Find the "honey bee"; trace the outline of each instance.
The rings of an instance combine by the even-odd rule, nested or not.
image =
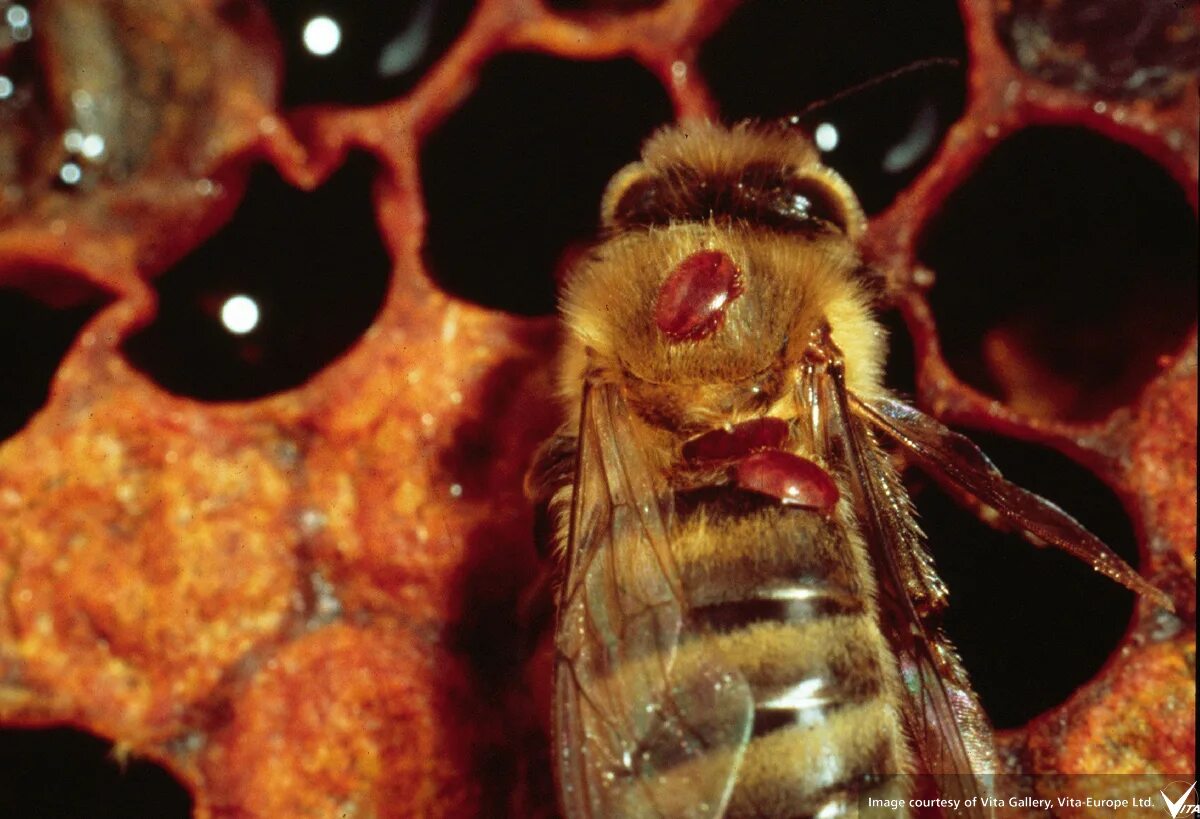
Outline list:
[[[910,787],[889,774],[933,774],[942,798],[959,800],[965,814],[987,815],[968,798],[986,794],[995,763],[989,725],[954,651],[935,624],[948,595],[931,564],[902,484],[880,441],[891,441],[934,479],[994,510],[1033,540],[1072,552],[1112,578],[1168,607],[1167,599],[1064,511],[1007,481],[969,440],[891,396],[881,383],[886,339],[872,312],[878,281],[859,251],[867,221],[851,190],[803,136],[782,126],[690,124],[662,129],[610,183],[601,205],[603,237],[569,272],[562,301],[566,333],[559,377],[567,421],[540,452],[529,479],[530,492],[547,508],[559,560],[552,750],[561,807],[567,819],[834,817],[856,812],[859,798],[904,796]]]

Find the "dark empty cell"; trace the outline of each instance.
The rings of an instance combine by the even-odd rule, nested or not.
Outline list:
[[[476,3],[470,0],[405,0],[393,3],[378,3],[355,0],[270,0],[267,5],[282,38],[286,60],[283,99],[285,106],[321,102],[340,104],[369,104],[393,98],[409,91],[455,40],[464,27]]]
[[[154,322],[125,342],[130,362],[171,392],[205,400],[250,400],[300,385],[348,349],[373,321],[386,295],[392,265],[377,233],[370,192],[376,165],[360,154],[311,194],[287,186],[270,167],[262,166],[252,174],[247,194],[230,224],[158,280],[159,309]]]
[[[87,733],[65,728],[48,729],[0,729],[0,816],[28,819],[186,819],[192,815],[192,798],[184,786],[163,768],[151,762],[134,758],[123,764],[114,759],[112,743]]]
[[[962,114],[965,95],[965,43],[956,4],[951,0],[887,3],[863,0],[835,3],[750,0],[702,47],[700,63],[727,120],[786,117],[806,112],[800,124],[809,134],[824,123],[822,143],[837,145],[825,153],[825,160],[847,178],[869,212],[879,212],[928,163],[948,127]],[[920,63],[943,58],[944,63]],[[855,92],[857,86],[879,80]]]
[[[1072,420],[1094,420],[1133,400],[1142,386],[1159,370],[1161,357],[1176,353],[1196,320],[1197,229],[1185,196],[1167,174],[1135,150],[1078,129],[1040,128],[1023,132],[1003,143],[947,202],[921,241],[920,257],[938,276],[930,295],[945,354],[958,376],[1026,413]]]
[[[916,394],[915,365],[915,356],[912,338],[902,317],[898,311],[890,310],[879,315],[878,319],[886,330],[888,346],[884,382],[887,387],[906,400],[910,400]]]
[[[102,299],[97,295],[73,302],[74,306],[56,309],[28,295],[22,290],[0,287],[0,345],[5,351],[0,360],[0,441],[19,431],[46,402],[50,384],[63,356],[84,324],[102,305]]]
[[[1040,713],[1065,701],[1075,689],[1093,677],[1109,658],[1128,626],[1136,595],[1096,572],[1086,563],[1055,549],[1034,547],[1017,535],[991,529],[932,485],[917,493],[916,504],[922,528],[926,531],[938,571],[950,589],[950,603],[944,622],[946,632],[960,651],[974,687],[996,728],[1018,727]],[[994,460],[1008,479],[1054,502],[1090,529],[1127,562],[1137,567],[1137,539],[1117,497],[1091,473],[1051,450],[994,436],[971,433],[971,437]]]
[[[666,95],[648,73],[630,61],[574,63],[539,55],[503,55],[487,67],[473,96],[430,138],[422,157],[423,188],[429,214],[426,253],[435,276],[448,291],[481,304],[524,314],[544,314],[553,311],[556,269],[566,252],[595,235],[600,198],[606,182],[621,167],[637,157],[641,142],[658,126],[671,120],[672,110]]]

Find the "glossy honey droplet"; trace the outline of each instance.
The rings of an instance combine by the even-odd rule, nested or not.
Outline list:
[[[720,326],[727,308],[742,292],[741,273],[731,258],[721,251],[707,250],[694,253],[681,261],[661,286],[656,303],[654,317],[657,327],[671,341],[697,340],[709,336]]]
[[[782,504],[804,507],[828,514],[833,511],[839,496],[837,485],[826,471],[814,462],[794,454],[778,450],[769,450],[750,455],[738,463],[735,476],[738,487],[777,498]]]
[[[788,424],[781,419],[769,417],[755,419],[735,425],[731,429],[717,428],[692,439],[683,444],[682,453],[686,460],[695,463],[727,461],[742,457],[764,449],[775,449],[782,445],[788,434]]]

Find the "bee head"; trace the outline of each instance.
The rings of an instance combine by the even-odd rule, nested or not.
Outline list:
[[[821,164],[815,148],[797,132],[772,125],[744,123],[729,130],[709,123],[693,123],[660,131],[645,144],[642,160],[624,167],[609,184],[601,205],[601,223],[608,233],[688,222],[744,222],[772,232],[808,234],[834,230],[858,242],[867,224],[858,202],[847,184],[835,172]]]

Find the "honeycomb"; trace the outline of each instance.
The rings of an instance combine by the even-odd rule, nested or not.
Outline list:
[[[1184,0],[972,0],[843,6],[810,19],[781,1],[507,0],[398,4],[383,25],[347,26],[341,63],[298,53],[299,25],[317,6],[244,0],[41,0],[0,3],[0,333],[8,341],[0,413],[0,724],[11,739],[27,729],[70,726],[112,742],[115,758],[158,763],[189,792],[194,817],[554,816],[544,731],[547,676],[544,630],[524,613],[522,592],[538,578],[532,511],[519,489],[533,449],[557,424],[552,388],[554,277],[584,245],[602,184],[653,128],[674,118],[787,116],[812,104],[863,145],[897,140],[883,111],[905,98],[888,79],[939,99],[921,151],[880,181],[870,161],[830,154],[873,213],[866,252],[887,278],[894,384],[943,421],[973,432],[1012,474],[1082,516],[1175,601],[1175,615],[1157,610],[1077,567],[983,529],[913,484],[927,529],[952,589],[949,629],[997,726],[1005,770],[1032,773],[1159,773],[1195,771],[1196,233],[1200,10]],[[263,294],[261,327],[242,336],[219,329],[225,307],[244,292]]]

